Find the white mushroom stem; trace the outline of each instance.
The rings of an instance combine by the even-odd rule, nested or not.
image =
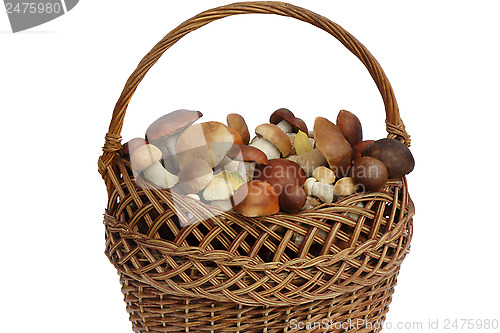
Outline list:
[[[282,130],[286,133],[291,133],[293,129],[293,127],[287,120],[284,119],[279,122],[280,123],[275,124]]]
[[[269,141],[263,138],[259,138],[253,142],[248,145],[250,146],[259,149],[265,153],[268,159],[275,159],[280,158],[281,154],[281,153],[277,147],[275,146]]]
[[[313,195],[317,197],[322,201],[325,203],[329,203],[333,202],[334,193],[333,186],[333,185],[321,183],[322,182],[317,182],[313,184],[312,191],[312,195]]]
[[[252,162],[243,162],[243,169],[244,173],[242,175],[242,172],[239,172],[242,176],[246,182],[247,181],[253,180],[254,173],[256,168],[256,163]]]
[[[304,188],[305,192],[308,196],[311,196],[312,194],[312,190],[314,183],[318,182],[317,181],[316,178],[312,177],[308,177],[310,178],[307,178],[304,184]]]
[[[299,164],[303,168],[306,173],[307,177],[312,177],[315,169],[320,166],[324,166],[328,165],[325,158],[317,148],[316,148],[306,153],[301,155],[297,155],[289,156],[288,159]]]
[[[179,179],[176,175],[174,175],[169,172],[162,166],[160,162],[155,162],[154,164],[144,170],[144,177],[152,182],[156,185],[161,188],[170,188],[174,186],[174,185],[178,183]]]

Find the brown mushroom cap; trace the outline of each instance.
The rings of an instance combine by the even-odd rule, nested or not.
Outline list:
[[[146,137],[148,141],[153,142],[163,137],[173,135],[181,131],[190,125],[203,116],[201,112],[197,111],[193,111],[181,109],[169,113],[161,117],[156,120],[150,125],[146,131]]]
[[[354,163],[352,173],[352,177],[357,185],[362,185],[366,191],[378,191],[382,189],[387,182],[389,177],[386,166],[380,161],[374,158],[366,156],[357,159]]]
[[[179,137],[176,145],[177,159],[181,169],[193,159],[199,159],[204,160],[213,168],[219,164],[234,144],[234,136],[226,125],[219,122],[209,121],[210,122],[199,123],[188,127]]]
[[[280,210],[292,214],[296,213],[303,208],[306,202],[307,196],[303,188],[300,186],[288,185],[281,194],[279,198]]]
[[[325,118],[321,117],[316,117],[314,125],[314,129],[315,143],[317,148],[325,157],[330,167],[339,178],[347,174],[351,164],[352,150],[351,145],[347,142],[339,128],[334,124]]]
[[[233,196],[233,207],[236,212],[245,216],[250,217],[268,216],[277,213],[279,210],[279,198],[278,194],[271,185],[265,182],[256,180],[252,180],[240,186]]]
[[[278,194],[281,194],[287,185],[303,186],[307,178],[306,174],[302,167],[295,162],[285,159],[273,159],[269,161],[267,166],[262,165],[258,165],[254,173],[254,179],[257,180],[264,181],[270,184],[274,187]]]
[[[240,115],[236,113],[231,113],[233,114],[228,114],[226,119],[227,121],[228,127],[238,133],[242,140],[242,144],[248,145],[247,144],[249,143],[250,139],[250,134],[246,123],[243,117]]]
[[[287,157],[290,153],[291,149],[291,143],[288,135],[275,125],[273,124],[261,124],[255,128],[255,132],[257,136],[261,137],[271,142],[275,146],[276,146],[281,153],[283,157]]]
[[[362,140],[363,137],[362,132],[362,127],[360,122],[356,115],[349,111],[345,110],[341,110],[338,115],[336,120],[337,126],[341,131],[348,142],[353,146]]]
[[[386,166],[390,179],[397,179],[401,178],[412,171],[414,168],[415,162],[412,154],[408,147],[403,143],[397,140],[389,138],[385,138],[376,141],[371,144],[362,152],[362,156],[370,156],[379,160]]]
[[[270,117],[269,123],[273,124],[277,124],[283,120],[285,120],[292,125],[293,133],[297,133],[299,129],[300,130],[306,133],[308,133],[307,125],[305,123],[302,119],[298,118],[288,109],[284,108],[280,108],[273,112],[273,113]]]
[[[208,163],[204,160],[194,159],[190,161],[183,167],[178,176],[179,178],[179,185],[182,190],[186,193],[197,193],[204,189],[210,182],[214,178],[212,169]]]
[[[267,157],[264,152],[257,148],[245,145],[234,145],[231,149],[227,154],[228,157],[234,160],[245,162],[255,162],[259,164],[267,165],[268,161]]]

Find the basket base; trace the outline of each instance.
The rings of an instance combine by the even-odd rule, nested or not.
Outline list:
[[[353,293],[342,295],[333,299],[315,301],[301,305],[282,307],[256,306],[248,306],[229,302],[225,303],[204,299],[190,299],[173,296],[163,293],[152,287],[134,280],[125,275],[120,274],[122,290],[134,332],[160,332],[164,333],[183,332],[215,332],[254,333],[267,332],[271,333],[288,332],[380,332],[393,295],[397,272],[386,279],[371,287],[366,287]]]

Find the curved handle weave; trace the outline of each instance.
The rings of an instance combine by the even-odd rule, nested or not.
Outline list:
[[[120,135],[126,110],[130,100],[141,81],[149,70],[158,60],[165,51],[187,34],[213,21],[233,15],[254,13],[265,14],[274,14],[294,18],[311,24],[329,33],[337,39],[364,64],[379,89],[385,106],[388,137],[401,139],[409,146],[410,140],[400,116],[393,90],[384,72],[379,64],[367,49],[355,38],[341,27],[328,19],[306,9],[282,2],[260,1],[258,2],[243,2],[226,5],[205,11],[184,22],[165,36],[142,60],[127,81],[114,109],[111,121],[103,149],[103,154],[99,159],[99,172],[105,177],[106,169],[112,165],[116,151],[121,148]]]

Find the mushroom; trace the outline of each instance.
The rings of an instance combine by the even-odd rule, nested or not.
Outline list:
[[[156,185],[161,188],[170,188],[174,186],[174,185],[178,183],[179,179],[176,175],[172,174],[163,167],[160,162],[155,162],[150,166],[143,171],[143,174],[145,178],[152,182]]]
[[[316,146],[325,157],[329,166],[334,172],[337,177],[341,177],[347,175],[351,162],[352,150],[351,145],[347,142],[339,128],[334,124],[325,118],[321,117],[316,117],[314,125],[314,133]]]
[[[234,144],[234,136],[226,125],[219,122],[211,121],[193,125],[186,129],[179,137],[176,146],[177,157],[180,169],[181,169],[192,160],[197,159],[204,160],[212,169],[219,164]]]
[[[235,171],[244,171],[240,173],[247,181],[253,179],[254,172],[256,164],[264,165],[268,165],[268,159],[265,153],[259,149],[251,146],[243,145],[238,146],[236,145],[231,148],[231,150],[227,153],[227,157],[232,159],[232,163],[236,163],[239,165]]]
[[[274,159],[268,161],[268,165],[257,165],[254,175],[254,179],[267,182],[274,187],[278,194],[281,194],[288,185],[302,186],[307,178],[302,168],[295,162],[285,159]]]
[[[405,144],[397,140],[388,138],[384,138],[376,141],[366,147],[362,153],[362,156],[369,156],[375,158],[380,161],[386,166],[388,173],[389,179],[398,179],[403,177],[414,169],[415,162],[411,152]]]
[[[160,188],[170,188],[178,182],[178,177],[175,175],[170,173],[162,166],[160,162],[162,155],[161,151],[155,146],[151,144],[143,144],[136,148],[132,153],[130,157],[132,168],[136,171],[143,171],[144,177],[152,182]]]
[[[250,217],[268,216],[277,213],[279,210],[279,195],[269,183],[257,180],[252,180],[242,185],[235,193],[233,197],[233,207],[236,212],[245,216]]]
[[[206,188],[206,187],[214,177],[212,169],[208,163],[204,160],[198,159],[194,159],[184,165],[179,174],[179,184],[182,190],[189,194],[190,193],[195,194]]]
[[[356,185],[354,181],[351,177],[345,177],[341,179],[340,179],[335,183],[334,188],[334,194],[339,197],[344,197],[350,195],[354,193],[356,189]]]
[[[286,157],[290,154],[291,144],[289,139],[286,133],[279,129],[276,125],[272,124],[262,124],[256,127],[255,132],[258,137],[259,138],[249,145],[262,150],[266,155],[268,159],[273,159],[278,158],[281,156]],[[274,148],[269,145],[270,142]],[[277,148],[277,152],[275,148]]]
[[[363,139],[362,131],[362,127],[360,122],[358,118],[352,113],[346,110],[341,110],[337,117],[336,123],[338,127],[341,131],[343,135],[352,147]]]
[[[286,133],[296,133],[300,130],[306,133],[308,133],[307,127],[305,123],[302,119],[295,117],[293,113],[289,110],[285,108],[280,108],[274,112],[270,117],[269,123],[276,125]]]
[[[327,161],[321,152],[316,148],[311,151],[302,155],[293,155],[288,157],[288,159],[295,162],[301,166],[305,172],[307,177],[312,177],[313,172],[316,168],[320,166],[324,166],[328,165]]]
[[[308,177],[310,178],[307,178],[304,184],[304,189],[307,195],[310,196],[312,195],[312,188],[315,182],[316,184],[317,180],[317,179],[313,177]]]
[[[133,169],[138,171],[142,171],[150,166],[154,163],[160,161],[162,156],[162,152],[155,146],[151,144],[145,144],[135,148],[130,156],[131,165]]]
[[[187,128],[204,115],[200,112],[181,109],[169,113],[155,120],[146,130],[146,138],[148,142],[157,146],[162,151],[163,157],[163,163],[168,170],[176,173],[179,171],[179,167],[176,156],[176,143],[183,130]]]
[[[135,149],[139,147],[148,143],[144,138],[133,138],[124,144],[120,150],[120,155],[123,157],[130,158],[130,156]]]
[[[332,184],[334,183],[336,178],[334,172],[330,169],[324,166],[320,166],[313,170],[313,177],[320,182],[327,184]]]
[[[220,208],[226,211],[232,210],[231,198],[234,193],[233,189],[231,185],[225,178],[219,177],[218,179],[217,177],[212,179],[203,192],[203,198],[207,201],[212,205]]]
[[[243,117],[240,115],[236,113],[231,113],[233,114],[228,114],[226,119],[227,121],[228,127],[233,130],[240,135],[240,136],[242,140],[242,144],[248,145],[250,138],[250,136],[248,128],[246,123]]]
[[[301,186],[291,185],[287,185],[279,197],[279,202],[280,210],[292,214],[296,213],[303,208],[306,202],[307,196],[304,190]]]
[[[319,182],[315,182],[312,187],[312,192],[310,193],[314,196],[318,197],[321,201],[325,203],[329,203],[333,202],[334,196],[334,189],[333,185]]]
[[[382,189],[387,182],[389,177],[387,169],[385,165],[380,161],[372,157],[367,156],[357,159],[354,163],[352,169],[352,177],[357,184],[361,184],[365,190],[370,191],[378,191]]]

